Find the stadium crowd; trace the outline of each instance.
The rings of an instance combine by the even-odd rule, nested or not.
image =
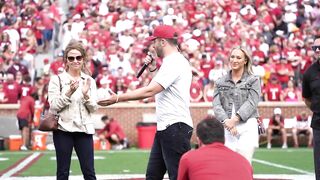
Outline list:
[[[320,36],[320,3],[316,0],[243,0],[239,1],[225,0],[210,1],[200,0],[180,0],[162,1],[140,0],[68,0],[68,11],[63,11],[63,7],[59,0],[5,0],[0,2],[0,81],[0,103],[18,103],[20,97],[36,91],[44,103],[48,82],[51,74],[57,74],[64,70],[62,60],[63,50],[72,38],[82,42],[87,48],[90,61],[89,67],[100,91],[110,89],[119,94],[148,84],[151,78],[146,71],[138,80],[135,75],[143,63],[143,58],[147,55],[149,43],[146,39],[157,25],[162,24],[173,25],[179,32],[180,49],[184,55],[190,62],[193,68],[193,81],[190,91],[193,102],[212,102],[214,81],[226,73],[228,68],[228,53],[233,46],[241,46],[246,48],[251,52],[254,63],[254,72],[262,79],[263,101],[301,101],[301,80],[303,72],[313,63],[313,52],[311,47],[314,37]],[[39,69],[35,68],[37,54],[54,53],[54,59],[43,58],[43,66]],[[153,98],[140,101],[144,103],[152,102]],[[157,64],[161,66],[161,60],[157,58]]]

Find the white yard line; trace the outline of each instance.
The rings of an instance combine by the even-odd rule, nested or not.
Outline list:
[[[309,175],[313,175],[313,173],[307,171],[292,167],[278,164],[262,160],[257,159],[253,159],[253,162],[255,162],[266,165],[280,168],[289,170],[304,174]]]
[[[5,178],[7,178],[11,176],[19,171],[25,167],[42,153],[39,152],[36,152],[34,153],[25,159],[20,163],[16,166],[11,169],[7,172],[3,174],[0,178],[0,179]]]

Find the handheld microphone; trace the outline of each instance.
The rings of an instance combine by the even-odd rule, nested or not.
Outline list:
[[[140,70],[139,71],[136,77],[139,78],[148,66],[149,64],[144,63]],[[154,60],[152,56],[148,53],[148,56],[151,57],[152,61],[150,63]]]

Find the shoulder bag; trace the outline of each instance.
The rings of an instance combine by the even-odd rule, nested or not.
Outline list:
[[[45,106],[44,104],[43,109],[40,118],[40,124],[38,129],[41,131],[54,131],[58,129],[58,125],[59,115],[58,113],[53,113],[50,111],[45,112]],[[60,90],[60,94],[62,89],[61,83],[61,80],[58,74]],[[46,102],[48,102],[48,97],[47,95]]]

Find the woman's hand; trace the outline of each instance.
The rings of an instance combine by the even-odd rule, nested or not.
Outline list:
[[[71,97],[72,94],[78,89],[79,85],[79,81],[77,81],[71,80],[70,83],[70,87],[67,93],[66,92],[66,96]]]
[[[231,134],[235,136],[236,135],[238,134],[236,127],[236,126],[239,122],[239,118],[236,116],[234,116],[230,119],[228,119],[224,120],[224,127],[229,131],[230,131]]]
[[[83,81],[83,83],[82,92],[85,99],[89,99],[88,92],[90,88],[91,84],[91,81],[88,77],[87,79]]]

